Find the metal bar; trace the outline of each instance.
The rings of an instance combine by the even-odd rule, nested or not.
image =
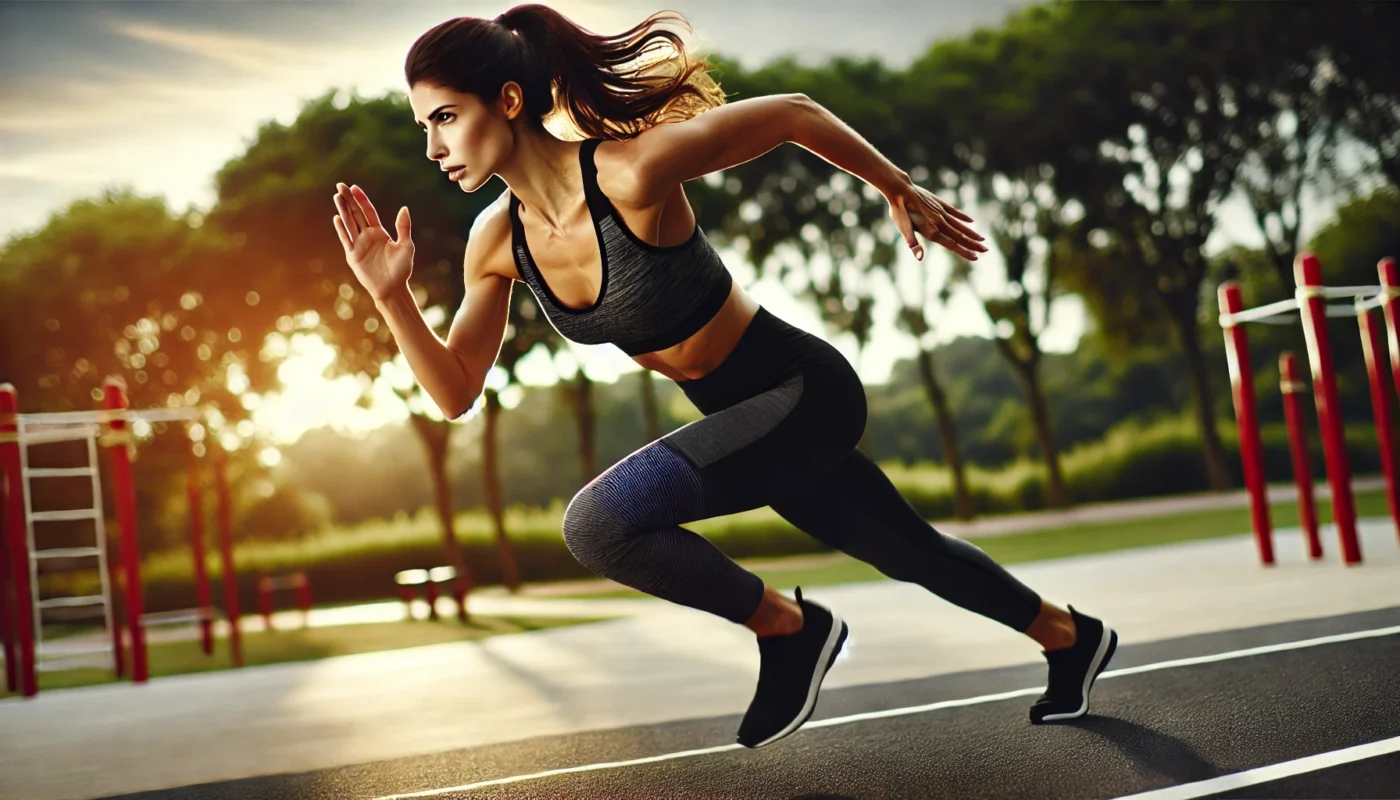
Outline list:
[[[90,508],[88,509],[70,509],[30,512],[29,519],[34,522],[49,521],[68,521],[90,519],[95,519],[100,516],[99,509]]]
[[[145,683],[149,677],[144,632],[140,624],[143,608],[142,584],[140,570],[135,492],[128,446],[118,438],[106,447],[110,458],[119,525],[120,549],[126,584],[125,593],[127,622],[132,651],[132,680],[137,683]],[[121,381],[109,378],[103,385],[103,404],[106,409],[125,409],[128,404]],[[123,434],[127,429],[125,420],[113,420],[110,425],[114,433]]]
[[[72,548],[53,548],[44,550],[34,551],[32,556],[36,560],[82,558],[99,556],[101,552],[98,547],[76,547]]]
[[[1400,341],[1397,330],[1397,317],[1400,317],[1400,267],[1394,258],[1384,258],[1377,265],[1378,275],[1384,288],[1382,305],[1387,337],[1392,383],[1397,393],[1400,394]]]
[[[1251,522],[1261,563],[1267,566],[1275,563],[1262,457],[1262,450],[1246,329],[1241,325],[1227,325],[1224,330],[1226,352],[1234,407],[1237,421],[1240,453],[1245,480],[1250,499]],[[1223,320],[1226,316],[1235,316],[1244,303],[1239,285],[1231,280],[1219,286],[1218,295]]]
[[[110,653],[104,653],[102,658],[95,658],[91,655],[69,657],[44,661],[38,665],[37,670],[45,672],[54,672],[86,667],[97,668],[105,668],[110,661]]]
[[[91,437],[87,443],[87,452],[88,464],[91,469],[91,489],[95,507],[100,512],[96,515],[94,530],[98,555],[98,570],[101,592],[106,599],[103,609],[104,629],[112,644],[106,666],[114,670],[116,677],[121,678],[121,642],[120,633],[115,626],[115,613],[113,604],[107,554],[107,533],[105,527],[105,515],[102,511],[103,498],[100,479],[100,470],[96,439]]]
[[[1314,392],[1332,496],[1333,516],[1341,543],[1344,563],[1359,564],[1362,559],[1356,528],[1356,518],[1338,394],[1328,331],[1325,322],[1325,302],[1321,292],[1321,264],[1313,253],[1299,254],[1295,262],[1295,282],[1300,297],[1309,356],[1309,364],[1314,383]]]
[[[1279,364],[1285,416],[1294,478],[1298,496],[1300,523],[1305,535],[1310,559],[1317,560],[1324,556],[1319,534],[1314,492],[1314,483],[1311,471],[1307,431],[1300,393],[1306,390],[1306,384],[1298,379],[1296,357],[1291,351],[1280,354]]]
[[[52,598],[39,602],[40,608],[67,608],[103,604],[107,603],[107,598],[101,595],[92,595],[88,596],[76,596]]]
[[[73,441],[80,441],[100,434],[100,429],[95,426],[90,426],[82,429],[72,429],[43,432],[30,432],[26,431],[19,434],[18,439],[22,446],[27,447],[35,445]]]
[[[1329,298],[1367,296],[1379,294],[1382,290],[1382,286],[1342,286],[1338,287],[1314,286],[1319,292],[1322,297]]]
[[[89,477],[92,471],[92,467],[86,467],[82,468],[36,468],[25,470],[26,477],[31,478],[81,477]]]
[[[1261,320],[1282,313],[1296,310],[1299,302],[1295,299],[1287,299],[1246,310],[1230,311],[1221,313],[1220,320],[1222,327],[1230,327],[1234,325]]]
[[[1389,403],[1390,394],[1385,383],[1385,371],[1382,366],[1383,352],[1382,335],[1374,317],[1370,312],[1362,312],[1358,317],[1361,340],[1370,390],[1382,471],[1385,483],[1388,505],[1396,531],[1400,534],[1400,504],[1397,500],[1397,467],[1395,457],[1394,438]]]

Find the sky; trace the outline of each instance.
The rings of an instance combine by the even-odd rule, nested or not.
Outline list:
[[[335,88],[367,97],[402,89],[402,59],[414,39],[431,26],[458,15],[493,17],[511,4],[428,0],[385,2],[106,1],[0,0],[0,241],[42,226],[50,215],[72,201],[118,185],[166,198],[172,209],[207,208],[213,200],[213,173],[243,151],[264,121],[292,122],[303,102]],[[904,67],[938,39],[963,35],[979,26],[994,26],[1026,0],[695,0],[665,6],[636,0],[558,0],[549,4],[594,31],[620,31],[660,8],[680,10],[696,28],[695,46],[736,57],[750,67],[789,53],[813,61],[839,54],[880,58],[893,67]],[[289,441],[308,427],[329,420],[358,431],[403,416],[403,409],[386,390],[371,412],[353,408],[354,380],[332,383],[319,376],[326,354],[312,343],[285,373],[288,387],[281,399],[268,398],[258,412],[276,440]],[[737,280],[775,314],[834,343],[856,366],[867,385],[886,382],[894,362],[913,355],[916,345],[893,327],[894,289],[877,292],[877,327],[870,345],[860,354],[849,335],[828,335],[815,314],[774,281],[752,282],[753,270],[733,254],[726,255]],[[1072,349],[1085,327],[1083,305],[1070,296],[1053,307],[1043,343],[1049,351]],[[939,329],[940,341],[964,335],[990,335],[990,325],[970,293],[955,296]],[[639,368],[610,345],[572,349],[591,378],[607,381]],[[1228,205],[1213,245],[1259,242],[1258,234],[1242,202]],[[534,359],[525,368],[527,383],[546,384],[573,367]],[[978,286],[995,290],[1000,266],[994,253],[979,260]],[[910,255],[900,267],[907,280],[920,269],[947,270],[940,256],[918,264]],[[1324,213],[1313,207],[1305,217],[1305,234],[1315,227]]]

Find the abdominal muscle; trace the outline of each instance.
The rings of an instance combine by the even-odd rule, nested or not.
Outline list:
[[[682,342],[669,348],[633,357],[634,362],[678,382],[698,379],[718,367],[733,350],[759,308],[759,304],[735,282],[724,305],[701,329]]]

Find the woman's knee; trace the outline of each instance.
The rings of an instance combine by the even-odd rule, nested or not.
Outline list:
[[[579,562],[596,573],[603,574],[611,555],[623,545],[629,534],[629,525],[624,515],[616,513],[617,502],[596,480],[574,495],[567,507],[562,522],[562,535],[567,547]]]

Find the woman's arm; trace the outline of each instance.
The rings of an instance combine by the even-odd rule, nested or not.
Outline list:
[[[713,108],[681,122],[655,126],[629,141],[610,144],[630,172],[633,185],[630,200],[639,204],[661,202],[679,183],[745,163],[786,142],[794,142],[878,189],[890,203],[892,216],[912,249],[922,258],[922,249],[913,235],[914,230],[971,260],[986,249],[979,236],[959,220],[970,222],[971,218],[914,184],[911,178],[829,110],[802,94],[786,94],[753,98]]]

